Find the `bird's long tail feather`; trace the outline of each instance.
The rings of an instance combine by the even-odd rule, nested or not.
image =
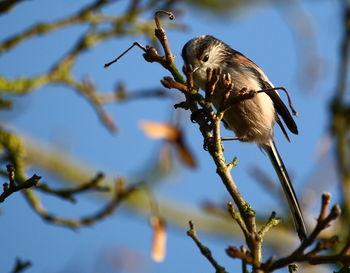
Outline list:
[[[305,225],[302,213],[294,190],[290,179],[286,169],[273,140],[271,140],[270,144],[262,146],[265,151],[269,157],[278,176],[283,188],[285,194],[288,201],[289,206],[292,213],[295,226],[296,230],[301,241],[305,239],[307,235],[307,231]]]

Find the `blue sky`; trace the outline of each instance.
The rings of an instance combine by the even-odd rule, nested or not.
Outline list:
[[[299,54],[299,46],[310,37],[296,39],[285,19],[289,6],[262,5],[224,17],[217,17],[195,9],[188,9],[178,21],[191,27],[186,31],[168,31],[168,37],[179,68],[182,66],[181,53],[182,46],[192,37],[203,34],[211,34],[224,41],[253,60],[261,67],[276,86],[285,86],[289,91],[299,115],[296,119],[300,134],[292,137],[292,143],[287,143],[277,128],[276,133],[276,143],[294,179],[297,192],[304,193],[303,186],[322,165],[316,159],[317,145],[328,129],[328,103],[334,89],[337,70],[337,57],[341,34],[341,11],[336,1],[304,1],[303,7],[313,23],[316,37],[316,52],[321,61],[321,76],[309,91],[298,84],[298,73],[307,73],[302,63],[305,57]],[[169,226],[168,255],[164,263],[156,264],[149,259],[151,232],[146,216],[131,214],[124,210],[91,228],[84,228],[77,232],[46,224],[28,208],[21,194],[15,194],[1,206],[2,237],[0,264],[0,272],[9,272],[16,257],[32,260],[33,266],[25,272],[113,272],[101,267],[104,261],[100,259],[106,251],[112,253],[127,252],[140,262],[144,272],[212,272],[211,268],[185,233],[186,229]],[[57,143],[76,156],[104,171],[119,175],[132,176],[154,156],[154,152],[161,143],[147,138],[138,128],[138,120],[168,121],[173,103],[169,100],[152,99],[107,106],[107,110],[115,119],[120,129],[120,134],[111,135],[101,124],[89,104],[74,91],[60,86],[47,86],[15,100],[18,107],[9,113],[0,113],[0,121],[17,131],[46,143]],[[160,87],[159,79],[170,74],[157,65],[144,62],[141,51],[135,48],[118,63],[107,69],[102,68],[104,63],[114,58],[136,40],[143,44],[148,42],[142,37],[112,39],[80,57],[74,69],[76,78],[91,76],[101,91],[112,91],[116,82],[125,81],[128,91]],[[154,192],[163,198],[179,200],[196,206],[206,200],[219,201],[226,197],[225,189],[216,176],[214,166],[207,153],[202,150],[202,140],[197,127],[186,119],[183,124],[186,134],[186,139],[198,160],[199,168],[195,170],[181,168]],[[35,75],[46,70],[66,52],[86,29],[83,25],[60,30],[51,35],[33,38],[0,57],[0,75],[11,77]],[[232,171],[242,193],[258,212],[272,211],[279,204],[256,184],[248,173],[252,165],[258,165],[274,178],[273,169],[267,159],[255,145],[232,142],[224,145],[227,158],[239,157],[239,166]],[[84,5],[85,1],[26,1],[8,14],[0,17],[0,40],[24,29],[38,21],[50,21],[71,13]],[[102,204],[83,197],[75,207],[50,198],[43,197],[46,206],[59,214],[80,215],[95,210]],[[232,272],[237,263],[226,257],[224,250],[231,240],[200,234],[203,240],[213,251],[219,262]],[[122,1],[108,7],[107,13],[119,14],[127,1]],[[322,184],[313,189],[315,195],[326,190],[336,193],[335,186]],[[46,182],[57,184],[55,177],[43,176]],[[223,136],[230,136],[230,132],[223,131]],[[318,208],[318,199],[311,207]],[[307,53],[309,57],[314,50]],[[328,168],[331,174],[331,163]],[[39,174],[38,170],[30,170]]]

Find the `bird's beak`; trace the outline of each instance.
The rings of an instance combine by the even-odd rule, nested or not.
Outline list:
[[[195,67],[192,71],[192,73],[194,73],[201,67],[199,66]]]

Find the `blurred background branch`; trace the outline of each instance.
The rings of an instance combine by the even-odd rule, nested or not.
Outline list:
[[[13,273],[19,273],[23,271],[27,268],[31,266],[32,265],[30,261],[22,261],[21,259],[17,258],[16,261],[15,265],[12,271],[10,272]]]
[[[347,1],[343,1],[343,35],[339,50],[338,69],[338,80],[334,91],[334,95],[331,104],[331,129],[335,142],[336,148],[337,170],[340,180],[340,189],[343,212],[342,219],[344,223],[350,223],[350,198],[349,194],[350,190],[350,146],[349,142],[350,120],[350,106],[346,96],[349,92],[348,88],[349,74],[349,61],[350,39],[350,3]],[[348,235],[350,237],[350,231]]]

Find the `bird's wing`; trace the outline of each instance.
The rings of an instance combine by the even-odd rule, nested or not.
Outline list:
[[[261,89],[267,89],[275,87],[269,81],[267,77],[261,68],[248,58],[236,50],[233,57],[236,61],[242,65],[256,77],[260,84]],[[284,122],[290,131],[295,134],[298,134],[297,126],[293,118],[288,109],[281,99],[277,91],[271,91],[265,93],[270,97],[273,102],[277,114],[281,116]],[[283,125],[281,121],[277,117],[276,122],[278,123],[287,139],[290,140]]]
[[[281,99],[279,95],[276,91],[272,91],[270,92],[266,92],[266,94],[270,97],[274,104],[276,111],[282,118],[284,122],[290,131],[295,134],[298,134],[298,129],[296,124],[293,118],[288,109],[284,103]],[[263,89],[272,88],[274,87],[268,82],[263,80],[262,80],[261,84]],[[282,125],[277,121],[280,126]],[[281,127],[282,131],[284,131],[282,127]]]
[[[288,142],[290,142],[290,139],[288,134],[285,128],[278,115],[276,113],[276,121],[277,123],[280,127],[282,131]]]

